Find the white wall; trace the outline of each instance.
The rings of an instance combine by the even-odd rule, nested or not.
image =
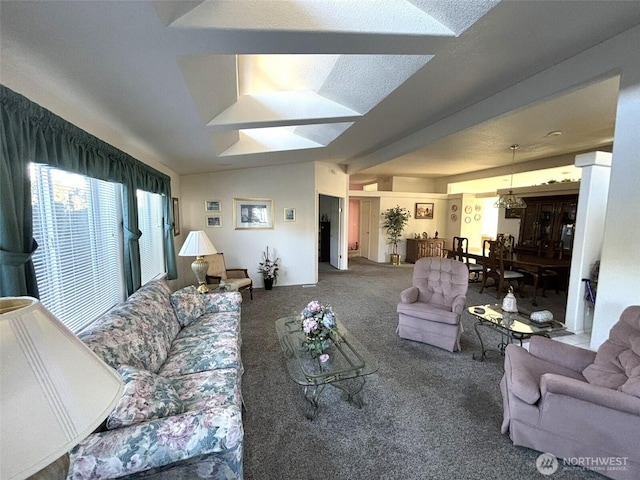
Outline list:
[[[619,98],[617,108],[608,202],[606,211],[605,228],[591,343],[591,348],[596,348],[606,339],[613,324],[617,322],[622,311],[627,306],[640,304],[640,248],[637,243],[640,236],[640,223],[637,212],[640,206],[640,189],[637,184],[640,177],[640,65],[636,59],[635,64],[625,65],[621,77]],[[640,27],[632,30],[636,48],[640,43]]]
[[[315,283],[317,279],[317,197],[315,183],[315,167],[313,163],[247,169],[185,176],[181,177],[181,192],[182,228],[185,235],[192,230],[204,230],[218,250],[224,253],[227,268],[247,268],[256,288],[263,286],[262,276],[257,271],[266,247],[280,258],[278,285]],[[233,219],[233,198],[273,198],[274,208],[274,228],[262,230],[235,230]],[[222,228],[206,228],[205,223],[204,200],[220,200],[222,210]],[[194,259],[184,257],[181,262],[183,274],[181,280],[183,285],[193,284],[194,278],[189,266]],[[284,222],[284,208],[296,208],[296,222]]]

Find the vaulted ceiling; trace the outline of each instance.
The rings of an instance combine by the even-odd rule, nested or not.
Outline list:
[[[354,181],[369,182],[388,175],[439,177],[493,168],[511,163],[509,144],[521,143],[521,162],[612,144],[617,79],[591,83],[495,118],[483,118],[436,135],[425,135],[424,142],[404,142],[412,135],[640,23],[640,9],[637,2],[616,1],[380,0],[277,0],[115,1],[1,1],[0,6],[0,82],[142,160],[156,161],[181,174],[313,161],[341,163]],[[563,136],[546,137],[547,132],[562,130]]]

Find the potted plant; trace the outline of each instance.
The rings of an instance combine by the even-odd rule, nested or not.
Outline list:
[[[402,207],[396,206],[396,207],[387,209],[386,211],[382,213],[384,220],[383,226],[388,236],[389,243],[393,245],[393,252],[390,256],[390,263],[394,265],[400,265],[400,256],[397,252],[398,243],[402,240],[400,237],[411,215],[407,209]]]
[[[258,272],[262,273],[265,287],[265,290],[272,290],[273,284],[277,281],[278,271],[278,264],[279,258],[274,259],[270,259],[269,250],[267,246],[266,252],[263,252],[263,261],[259,263],[259,267]]]

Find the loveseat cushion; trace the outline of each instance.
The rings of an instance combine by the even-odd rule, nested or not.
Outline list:
[[[633,306],[625,309],[621,315],[620,320],[612,327],[609,337],[598,349],[594,363],[584,369],[583,374],[589,383],[608,388],[616,389],[635,396],[640,397],[640,306]]]
[[[418,301],[413,303],[402,303],[398,304],[397,309],[398,313],[407,315],[412,317],[454,325],[459,322],[459,317],[456,312],[452,312],[450,308],[443,306]]]
[[[171,294],[170,301],[180,324],[183,327],[188,325],[205,313],[205,307],[204,294],[200,293],[194,286],[188,286]]]
[[[182,401],[171,381],[156,374],[127,365],[118,367],[118,372],[122,377],[124,384],[124,393],[107,419],[106,425],[109,430],[181,413],[184,409]]]

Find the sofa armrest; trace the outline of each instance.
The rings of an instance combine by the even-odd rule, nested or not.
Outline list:
[[[237,447],[242,448],[243,429],[240,409],[237,405],[224,407],[213,407],[208,410],[188,412],[135,425],[90,435],[70,452],[71,466],[67,479],[101,479],[114,478],[163,466],[200,455],[216,452],[223,452]]]
[[[581,372],[589,365],[595,362],[596,352],[560,342],[541,336],[533,336],[530,341],[529,348],[529,352],[533,355],[539,358],[570,369],[577,372]]]
[[[403,303],[414,303],[416,302],[418,298],[419,292],[417,288],[412,286],[404,290],[400,293],[401,301]]]
[[[228,279],[239,278],[250,278],[248,274],[248,269],[243,269],[237,268],[239,269],[228,269],[226,270],[227,276]]]
[[[205,314],[206,313],[233,312],[240,311],[242,300],[242,295],[238,292],[222,292],[220,293],[211,293],[204,295]]]
[[[452,303],[452,312],[454,312],[458,314],[461,314],[464,309],[466,302],[466,295],[459,295],[454,298],[454,299]]]
[[[548,393],[554,393],[569,396],[590,403],[630,414],[640,416],[640,398],[612,389],[595,385],[585,382],[555,374],[548,373],[541,376],[541,394],[543,398]]]

